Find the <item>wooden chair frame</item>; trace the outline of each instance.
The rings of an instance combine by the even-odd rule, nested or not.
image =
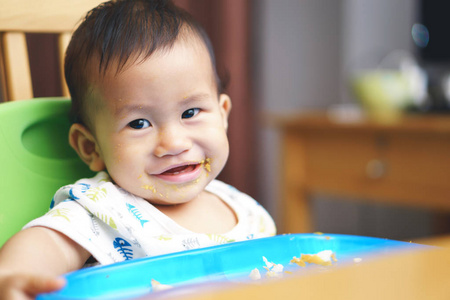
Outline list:
[[[70,96],[64,80],[63,63],[65,50],[70,40],[73,31],[83,16],[91,9],[103,1],[95,0],[42,0],[38,1],[30,0],[0,0],[0,69],[1,85],[0,87],[3,100],[12,100],[29,99],[33,98],[32,82],[27,48],[26,33],[53,33],[58,34],[58,49],[60,68],[63,96]]]

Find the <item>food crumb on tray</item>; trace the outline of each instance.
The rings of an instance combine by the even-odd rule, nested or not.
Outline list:
[[[165,290],[172,288],[174,287],[170,285],[161,284],[160,282],[159,282],[153,279],[151,281],[152,290],[155,292]]]
[[[258,269],[256,268],[252,270],[249,275],[250,279],[254,280],[258,280],[261,279],[261,275]]]
[[[295,263],[298,265],[303,267],[306,266],[306,263],[310,263],[319,265],[324,266],[328,266],[332,265],[332,262],[336,262],[337,260],[335,254],[330,250],[323,250],[325,251],[321,251],[316,254],[301,254],[301,258],[294,257],[291,261],[291,263]]]
[[[337,262],[336,255],[330,250],[325,250],[319,252],[315,254],[301,254],[300,259],[294,256],[290,263],[292,264],[296,264],[299,266],[304,267],[308,264],[314,264],[322,266],[332,266],[333,262]],[[279,278],[283,276],[283,274],[292,274],[292,272],[288,271],[283,272],[284,268],[283,264],[278,264],[268,261],[266,257],[263,256],[263,260],[266,265],[262,267],[266,270],[265,277],[270,278]],[[262,278],[262,275],[257,267],[250,272],[249,277],[253,280],[258,280]]]

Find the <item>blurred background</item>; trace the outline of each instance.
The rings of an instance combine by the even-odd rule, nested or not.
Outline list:
[[[429,0],[175,0],[177,4],[192,13],[207,30],[215,48],[219,74],[227,84],[227,90],[233,102],[229,132],[231,147],[230,159],[220,178],[254,197],[272,214],[276,222],[280,222],[280,171],[281,155],[279,130],[263,120],[269,115],[281,115],[294,112],[299,113],[314,110],[360,113],[371,107],[370,99],[365,103],[364,93],[368,86],[379,93],[387,87],[396,96],[385,100],[381,112],[387,114],[397,110],[446,115],[450,101],[448,78],[450,55],[450,44],[445,36],[450,27],[449,20],[441,17],[450,7],[442,1]],[[436,234],[435,213],[424,209],[382,204],[369,201],[356,202],[334,195],[313,194],[309,196],[314,231],[364,235],[406,240]],[[56,41],[52,35],[29,34],[28,41],[36,97],[59,95],[58,66],[56,59]],[[380,94],[377,98],[387,98]]]
[[[317,0],[293,0],[275,1],[254,1],[252,34],[254,39],[252,66],[256,110],[273,112],[306,111],[313,109],[331,109],[337,106],[358,105],[361,99],[357,99],[351,88],[352,77],[364,70],[388,68],[400,68],[400,64],[409,62],[410,73],[419,78],[414,81],[415,93],[411,109],[445,112],[448,104],[438,95],[432,98],[425,94],[438,84],[448,70],[450,52],[448,39],[444,37],[450,29],[447,18],[443,16],[450,8],[444,1],[422,0]],[[408,239],[434,234],[435,226],[434,214],[422,209],[414,209],[398,206],[389,206],[365,202],[359,204],[331,195],[311,195],[313,211],[314,229],[319,231],[365,235],[401,239]],[[259,199],[276,215],[277,206],[274,200],[280,194],[277,177],[278,165],[280,159],[279,134],[275,129],[258,126],[259,145],[260,189]],[[434,30],[428,33],[425,26],[417,26],[425,23]]]

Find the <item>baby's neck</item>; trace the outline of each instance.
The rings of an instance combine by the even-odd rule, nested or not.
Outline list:
[[[215,195],[208,192],[203,192],[197,197],[188,202],[174,205],[153,205],[158,209],[181,226],[193,232],[209,234],[221,234],[226,233],[235,227],[238,221],[235,212],[223,201]]]

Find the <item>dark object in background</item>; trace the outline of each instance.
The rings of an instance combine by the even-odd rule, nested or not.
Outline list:
[[[450,20],[449,16],[450,8],[450,1],[434,0],[420,0],[419,5],[419,22],[428,30],[429,38],[425,47],[419,47],[418,52],[418,56],[429,77],[428,94],[429,92],[429,100],[424,110],[425,112],[438,113],[450,113],[450,83],[449,79],[450,71]]]
[[[434,0],[422,0],[419,7],[420,11],[420,22],[428,29],[429,35],[429,41],[426,47],[421,48],[420,53],[421,59],[425,62],[431,63],[450,64],[450,41],[449,37],[450,29],[450,20],[449,16],[450,8],[450,1]]]

